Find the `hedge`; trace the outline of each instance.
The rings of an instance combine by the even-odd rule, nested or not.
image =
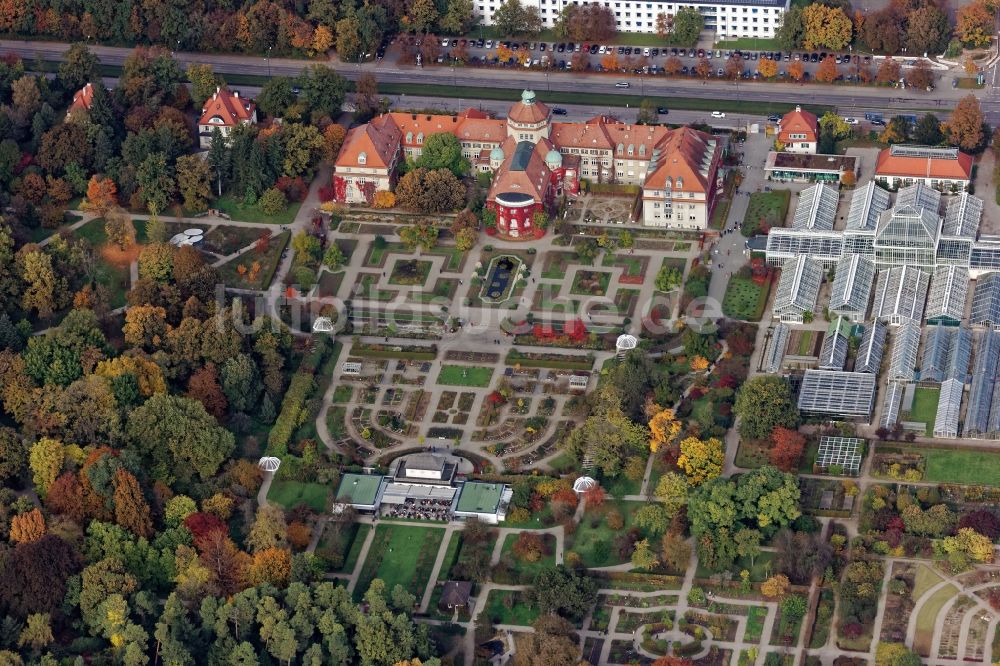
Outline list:
[[[306,402],[316,387],[314,371],[322,366],[323,360],[330,350],[329,338],[322,338],[313,350],[304,356],[297,371],[293,376],[283,399],[280,413],[270,431],[268,438],[267,455],[280,457],[287,455],[289,442],[300,425]]]

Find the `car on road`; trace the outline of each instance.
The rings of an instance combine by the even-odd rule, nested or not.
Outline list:
[[[726,116],[724,112],[718,111],[713,111],[710,115],[714,118],[725,118]]]
[[[880,119],[873,119],[870,121],[873,126],[878,126],[882,127],[886,126],[886,122],[884,120]]]
[[[669,112],[668,108],[664,107],[657,107],[657,113],[663,115],[667,115]]]
[[[293,95],[297,96],[301,94],[301,88],[297,87],[293,87],[292,90]]]
[[[651,49],[647,47],[643,49],[643,54],[645,57],[649,57],[651,53]]]
[[[554,115],[567,115],[567,111],[565,108],[557,107],[556,107],[552,109],[553,116]]]
[[[615,84],[615,87],[620,88],[628,88],[630,87],[630,83],[626,81],[620,81]]]
[[[768,116],[768,121],[771,122],[780,122],[781,118],[778,114],[772,114]]]
[[[859,124],[859,120],[857,118],[851,117],[844,117],[843,119],[847,124],[852,125],[857,125]]]

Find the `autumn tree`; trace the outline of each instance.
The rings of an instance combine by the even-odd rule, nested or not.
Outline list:
[[[43,438],[33,444],[30,450],[29,461],[34,486],[40,496],[44,498],[48,490],[62,471],[65,458],[65,449],[61,442],[48,438]]]
[[[901,77],[901,66],[897,61],[891,58],[886,58],[879,67],[876,73],[875,82],[878,84],[895,84]]]
[[[777,75],[778,71],[778,65],[776,61],[769,59],[760,59],[758,62],[758,71],[763,78],[771,78]]]
[[[694,67],[695,70],[699,77],[706,79],[711,75],[712,69],[711,62],[706,58],[700,58]]]
[[[238,548],[228,535],[220,531],[211,531],[198,543],[199,561],[208,571],[212,586],[218,594],[226,596],[232,595],[245,587],[247,583],[247,571],[251,562],[250,556]],[[178,552],[181,556],[183,552],[179,547]]]
[[[63,306],[69,297],[67,281],[56,272],[51,254],[29,245],[21,248],[16,257],[16,262],[22,283],[21,304],[25,310],[37,312],[38,316],[44,319],[50,318],[56,310]]]
[[[78,573],[80,569],[80,557],[77,547],[52,534],[47,534],[38,540],[20,544],[7,553],[4,566],[0,568],[0,612],[8,613],[20,618],[25,618],[34,613],[56,612],[64,601],[69,577]]]
[[[959,8],[956,15],[956,24],[955,33],[964,44],[971,47],[984,47],[990,43],[994,25],[994,12],[986,0],[976,0]]]
[[[761,584],[761,592],[764,596],[772,599],[783,596],[788,593],[790,586],[790,582],[786,575],[778,574],[769,578]]]
[[[657,412],[650,420],[648,424],[651,435],[649,446],[651,451],[655,453],[670,443],[679,433],[681,429],[681,424],[675,417],[673,409],[664,409]]]
[[[973,150],[980,146],[984,139],[984,132],[983,128],[984,116],[977,98],[973,95],[969,94],[961,100],[956,106],[947,125],[948,142],[965,150]]]
[[[611,476],[618,474],[629,455],[645,450],[649,442],[649,432],[647,428],[631,421],[624,412],[620,395],[614,386],[609,384],[601,388],[597,395],[597,401],[590,416],[570,434],[567,440],[568,448],[581,454],[586,450],[592,455],[595,465],[602,469],[606,475]]]
[[[122,467],[115,472],[113,501],[115,508],[115,523],[141,537],[150,537],[153,532],[150,509],[143,495],[135,476]]]
[[[395,193],[397,204],[404,208],[423,213],[449,212],[460,208],[465,204],[466,190],[462,182],[448,169],[429,170],[421,168],[417,168],[404,175],[397,184]]]
[[[947,13],[935,3],[929,3],[911,10],[906,17],[906,36],[909,52],[916,54],[928,54],[941,52],[946,49],[951,32],[950,24]]]
[[[830,83],[836,80],[838,73],[835,57],[829,54],[820,64],[816,72],[815,79],[820,82],[825,83]],[[814,4],[809,7],[822,7],[822,5]]]
[[[210,168],[207,162],[197,155],[186,155],[178,158],[175,167],[177,186],[183,199],[184,208],[188,211],[194,213],[202,212],[207,209],[207,205],[211,196],[210,181]]]
[[[540,560],[545,551],[544,542],[541,535],[526,530],[519,533],[513,544],[512,551],[517,558],[526,562],[536,562]]]
[[[406,246],[409,251],[414,251],[418,248],[428,251],[432,250],[436,244],[439,233],[439,229],[434,225],[426,223],[407,225],[400,229],[399,234],[401,242]]]
[[[287,526],[283,512],[280,508],[272,505],[266,505],[258,508],[254,522],[246,539],[246,543],[255,553],[272,548],[287,548]]]
[[[665,61],[664,68],[667,74],[673,76],[677,75],[683,70],[683,63],[679,57],[675,56],[671,56]]]
[[[478,230],[474,228],[463,228],[455,234],[456,248],[460,251],[465,252],[472,249],[478,240],[479,234]]]
[[[656,554],[650,546],[648,539],[642,539],[636,543],[631,558],[631,563],[634,568],[648,571],[654,568],[659,564],[659,560]]]
[[[285,549],[272,547],[255,553],[247,571],[247,579],[250,585],[270,584],[280,589],[288,585],[291,572],[291,552]]]
[[[28,616],[27,620],[27,624],[21,632],[17,642],[19,647],[30,647],[32,650],[39,651],[54,641],[54,637],[51,626],[51,615],[48,613],[35,613]]]
[[[110,243],[123,251],[127,250],[135,244],[135,228],[129,215],[124,209],[116,207],[109,210],[105,213],[105,233]]]
[[[689,565],[692,553],[692,549],[689,543],[685,540],[684,536],[673,532],[668,532],[663,537],[661,543],[661,561],[667,568],[674,572],[684,572]]]
[[[797,470],[805,443],[805,437],[796,431],[778,425],[771,434],[772,447],[769,451],[769,460],[772,465],[785,472],[793,472]]]
[[[823,47],[841,51],[851,40],[853,27],[851,20],[840,7],[816,3],[806,5],[802,12],[804,32],[803,47],[808,50],[816,50]]]
[[[220,420],[224,416],[228,407],[228,402],[219,381],[219,374],[214,363],[210,362],[191,375],[188,381],[188,389],[186,395],[200,402],[208,413]]]
[[[930,89],[933,85],[934,77],[929,64],[926,60],[920,59],[909,71],[907,80],[910,85],[918,89]]]
[[[191,86],[191,98],[196,108],[200,109],[209,98],[221,87],[225,87],[225,81],[221,76],[215,73],[211,65],[191,63],[187,66],[186,74]]]
[[[684,470],[690,484],[696,486],[721,475],[724,458],[724,454],[721,441],[716,438],[710,438],[704,441],[694,437],[688,437],[681,441],[680,446],[681,453],[677,462],[678,467]]]
[[[743,60],[741,57],[733,56],[726,60],[725,68],[724,69],[726,77],[734,80],[739,78],[743,69]]]
[[[28,457],[28,449],[21,440],[17,432],[11,428],[0,426],[0,484],[10,487],[16,487],[15,480],[27,469]]]
[[[15,543],[26,543],[36,541],[44,536],[46,532],[46,526],[44,518],[40,510],[36,507],[30,511],[11,517],[9,536],[10,540]]]
[[[99,81],[98,69],[99,59],[83,44],[78,42],[71,45],[69,49],[63,55],[63,62],[59,63],[58,78],[68,90],[76,91],[92,81]]]
[[[674,14],[671,29],[670,42],[681,46],[688,47],[695,45],[704,27],[704,17],[695,7],[682,7]]]

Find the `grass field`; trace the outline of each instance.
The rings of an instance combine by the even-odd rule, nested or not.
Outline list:
[[[940,388],[920,387],[915,389],[913,405],[908,420],[926,423],[926,435],[931,436],[935,425],[936,415],[940,394]]]
[[[726,316],[736,319],[751,321],[759,321],[763,313],[767,295],[767,291],[765,287],[757,284],[751,279],[733,275],[727,285],[722,306],[723,312]]]
[[[491,590],[484,609],[485,617],[490,618],[501,624],[509,624],[527,626],[532,624],[539,614],[537,607],[527,603],[522,592],[509,590]],[[507,603],[512,607],[507,608],[504,602],[505,598],[511,598]]]
[[[543,554],[538,561],[530,562],[519,559],[513,552],[513,547],[518,534],[507,534],[501,552],[501,556],[509,556],[514,565],[513,569],[517,572],[520,578],[525,581],[532,581],[538,572],[555,566],[555,537],[551,534],[545,534],[541,535],[545,543],[546,550],[551,554]]]
[[[258,255],[255,248],[247,250],[219,267],[220,276],[225,284],[239,288],[266,289],[270,284],[281,260],[281,255],[290,239],[290,232],[282,232],[272,237],[268,245],[267,251],[262,255]],[[254,280],[248,280],[253,263],[258,261],[261,267]],[[241,276],[238,269],[240,265],[245,266],[249,271]]]
[[[942,580],[940,576],[938,575],[927,566],[923,565],[919,565],[916,571],[914,587],[911,593],[911,598],[915,601],[919,599],[924,593]]]
[[[341,572],[352,573],[355,567],[365,540],[372,527],[368,524],[358,523],[357,528],[341,569]]]
[[[1000,455],[991,451],[956,450],[940,449],[910,449],[924,455],[926,463],[925,480],[943,483],[980,484],[1000,487]]]
[[[274,480],[267,495],[267,499],[288,509],[300,504],[305,504],[320,513],[326,510],[330,492],[330,486],[316,483],[307,483],[295,481]]]
[[[615,509],[623,516],[624,524],[620,530],[612,530],[603,516],[597,513],[585,515],[575,534],[570,537],[566,548],[577,552],[585,566],[597,567],[621,564],[627,561],[620,559],[613,543],[616,536],[627,531],[632,525],[632,514],[643,505],[641,503],[622,500],[608,501],[604,503],[606,510]]]
[[[761,232],[764,226],[769,228],[783,225],[790,201],[790,190],[775,190],[770,192],[755,192],[751,194],[747,211],[744,217],[741,233],[748,238]]]
[[[439,528],[426,526],[404,526],[379,524],[362,571],[355,593],[359,598],[366,591],[374,578],[381,578],[390,592],[397,583],[419,598],[423,593],[445,531]]]
[[[939,613],[947,601],[957,594],[956,587],[947,584],[935,592],[923,605],[920,609],[917,618],[913,649],[918,652],[925,655],[929,653],[934,629],[938,621]]]
[[[457,386],[482,387],[488,387],[492,378],[494,368],[478,366],[443,365],[436,381],[439,384]]]
[[[250,206],[246,205],[239,199],[231,195],[225,195],[214,200],[211,206],[230,216],[234,220],[240,221],[281,225],[287,225],[292,223],[301,205],[301,202],[290,202],[284,211],[274,216],[265,215],[256,205]]]
[[[758,643],[760,639],[767,614],[767,608],[763,607],[750,607],[748,614],[746,628],[743,641],[751,643]]]

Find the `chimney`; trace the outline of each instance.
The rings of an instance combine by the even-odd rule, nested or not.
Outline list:
[[[797,105],[795,110],[797,111],[795,112],[801,112],[801,106],[799,105]]]
[[[237,90],[233,92],[234,97],[239,98],[239,91]]]

